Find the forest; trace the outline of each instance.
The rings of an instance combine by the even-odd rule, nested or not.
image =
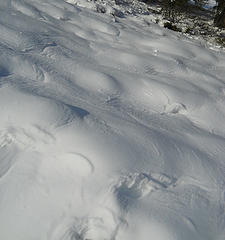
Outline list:
[[[166,18],[171,21],[176,21],[179,16],[183,14],[194,14],[199,13],[205,10],[204,6],[207,4],[208,0],[157,0],[141,0],[144,2],[151,5],[152,4],[159,4],[162,8],[163,13]],[[214,20],[214,26],[218,27],[219,28],[225,28],[225,1],[223,0],[216,0],[216,5],[217,6],[213,7],[212,12]]]

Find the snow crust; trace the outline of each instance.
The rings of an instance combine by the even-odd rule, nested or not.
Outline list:
[[[208,49],[202,41],[191,40],[182,35],[160,27],[148,21],[148,16],[137,14],[138,4],[134,16],[118,15],[118,11],[126,13],[128,5],[112,1],[60,0],[0,0],[0,195],[0,240],[144,240],[148,239],[165,240],[225,240],[225,229],[225,55],[222,50]],[[106,11],[100,10],[99,6],[104,6]]]

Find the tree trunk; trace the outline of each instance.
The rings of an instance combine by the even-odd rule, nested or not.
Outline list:
[[[225,28],[225,6],[222,11],[216,14],[214,21],[215,26],[221,28]]]

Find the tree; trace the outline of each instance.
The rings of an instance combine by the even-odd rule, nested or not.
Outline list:
[[[215,27],[216,26],[221,28],[225,28],[225,1],[223,0],[217,0],[217,9],[216,14],[214,20]]]
[[[188,0],[162,0],[162,9],[164,17],[168,19],[169,20],[174,21],[183,13],[188,11]]]

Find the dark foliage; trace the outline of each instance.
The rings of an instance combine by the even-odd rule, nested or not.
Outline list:
[[[180,14],[181,14],[188,11],[189,7],[188,0],[162,0],[162,8],[163,14],[165,18],[170,20],[172,21],[176,21]]]
[[[164,23],[164,27],[174,31],[181,32],[182,30],[176,26],[176,25],[169,22],[165,22],[167,23]]]
[[[225,28],[225,0],[217,0],[217,7],[216,16],[215,14],[214,22],[215,26],[222,28]]]

